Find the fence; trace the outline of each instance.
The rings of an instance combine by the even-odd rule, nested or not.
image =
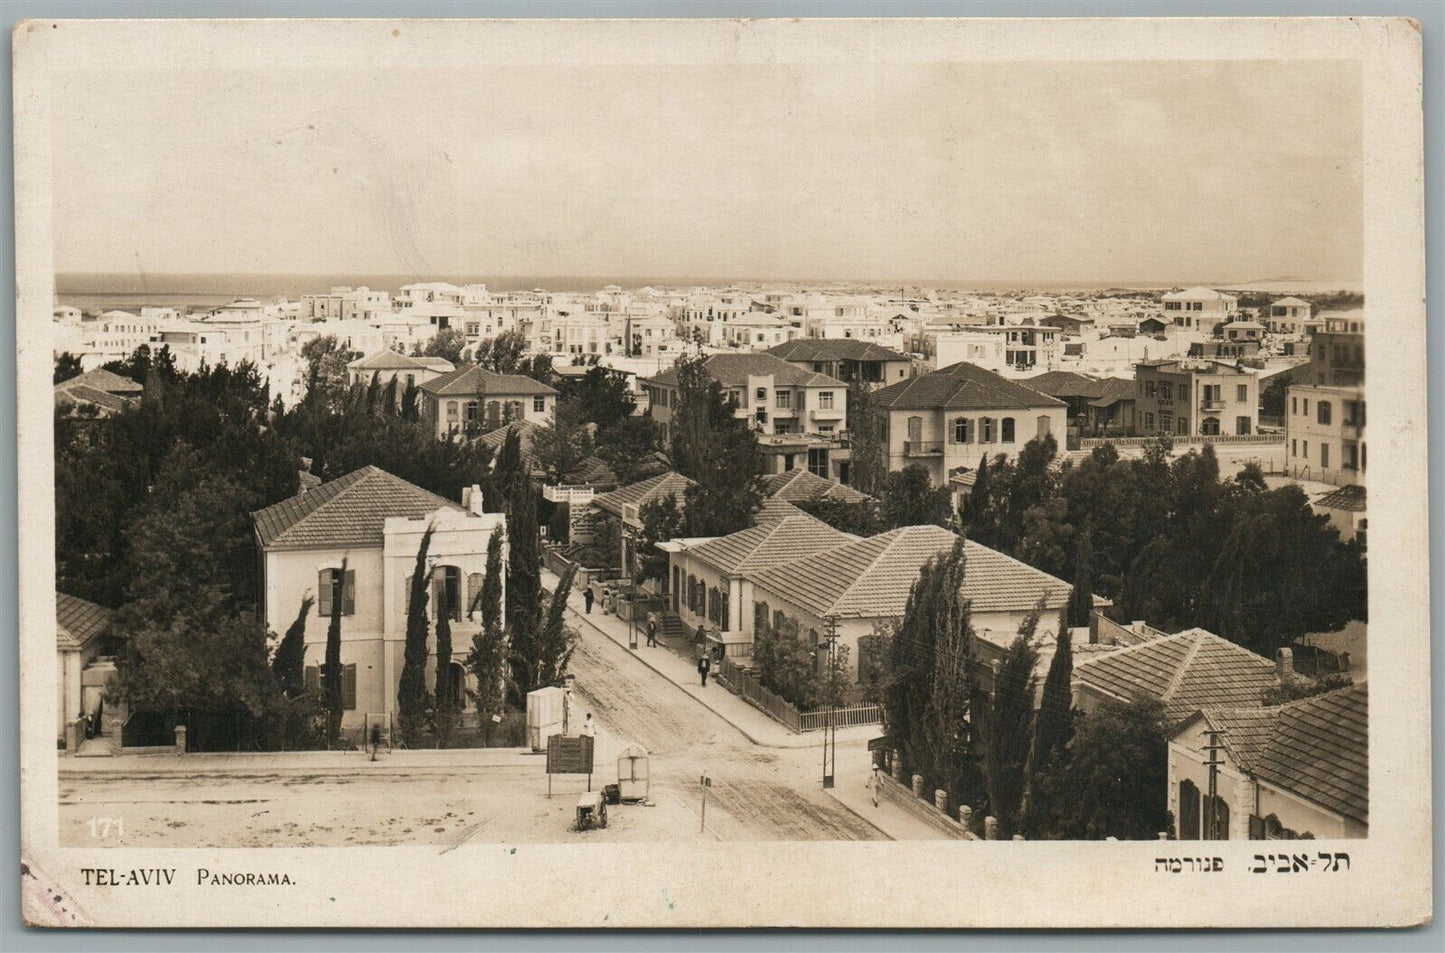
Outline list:
[[[1203,444],[1280,444],[1283,438],[1277,434],[1247,434],[1240,435],[1169,435],[1175,447]],[[1081,448],[1088,450],[1111,443],[1117,448],[1128,447],[1147,447],[1158,439],[1158,435],[1145,437],[1088,437],[1081,440]]]
[[[728,689],[764,712],[796,733],[822,729],[828,726],[830,711],[824,710],[802,713],[785,699],[764,687],[759,680],[746,669],[742,668],[725,656],[721,661],[718,670],[718,678]],[[880,716],[877,706],[862,705],[837,709],[831,712],[833,726],[842,727],[879,723]]]

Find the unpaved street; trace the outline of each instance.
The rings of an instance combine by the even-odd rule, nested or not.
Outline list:
[[[615,780],[615,754],[629,741],[644,745],[652,756],[652,806],[624,805],[611,808],[608,828],[579,834],[570,829],[578,793],[586,789],[585,777],[558,777],[550,800],[541,756],[514,755],[494,764],[411,766],[398,755],[372,766],[362,754],[330,756],[324,767],[288,767],[286,756],[267,756],[263,767],[247,767],[244,755],[230,768],[175,772],[177,761],[129,758],[123,771],[87,769],[93,759],[67,759],[61,783],[61,841],[68,846],[347,846],[367,844],[426,844],[446,848],[468,843],[730,840],[881,839],[881,833],[820,790],[819,748],[762,748],[611,641],[585,627],[572,664],[581,701],[600,723],[595,786]],[[700,797],[699,776],[711,775],[705,831],[699,831]],[[119,819],[121,824],[92,824],[92,819]]]

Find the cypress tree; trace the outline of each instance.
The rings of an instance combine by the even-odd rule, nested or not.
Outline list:
[[[1076,549],[1073,588],[1067,603],[1067,621],[1070,628],[1090,625],[1093,606],[1092,536],[1086,529],[1078,541]]]
[[[1010,837],[1015,830],[1024,794],[1031,737],[1035,680],[1033,672],[1038,654],[1022,633],[1010,646],[996,674],[993,697],[984,720],[984,771],[987,781],[990,811],[998,820],[1000,837]]]
[[[435,628],[436,640],[436,664],[434,697],[435,721],[439,746],[445,747],[451,738],[456,700],[452,696],[452,682],[450,668],[452,656],[452,640],[448,606],[439,607]]]
[[[327,726],[328,747],[334,747],[338,742],[343,708],[342,687],[342,670],[340,658],[341,624],[346,589],[347,561],[344,557],[340,569],[333,578],[331,612],[327,635],[325,658],[321,673],[323,696],[328,717]]]
[[[408,745],[415,745],[419,737],[425,717],[425,668],[427,657],[427,604],[428,588],[427,554],[434,527],[429,525],[421,539],[410,584],[403,666],[398,689],[398,710],[400,727]]]
[[[477,682],[476,705],[485,741],[490,742],[493,715],[500,714],[505,698],[507,649],[501,622],[502,566],[500,553],[502,537],[501,533],[493,533],[488,544],[486,568],[482,587],[470,609],[470,614],[480,614],[481,630],[474,635],[467,663]]]
[[[314,604],[313,598],[308,594],[303,597],[298,615],[286,632],[277,649],[273,664],[273,669],[278,685],[286,696],[293,697],[304,691],[305,628],[309,611]]]
[[[533,668],[535,685],[539,687],[556,684],[565,674],[573,651],[575,636],[565,622],[566,605],[578,567],[573,562],[565,570],[548,603],[548,609],[537,640],[537,654]]]
[[[1045,679],[1037,720],[1034,750],[1034,764],[1041,766],[1060,757],[1064,752],[1072,732],[1072,700],[1071,689],[1072,667],[1072,642],[1071,633],[1061,617],[1055,652]]]
[[[540,547],[536,503],[532,496],[530,482],[524,478],[515,483],[507,518],[509,546],[505,605],[506,629],[510,647],[516,688],[523,694],[544,685],[536,681],[539,672],[542,600],[540,572]]]

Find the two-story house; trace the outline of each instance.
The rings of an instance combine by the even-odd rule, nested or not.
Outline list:
[[[395,379],[398,396],[409,386],[421,384],[456,369],[452,363],[441,357],[411,356],[389,348],[381,350],[348,363],[347,368],[349,383],[367,385],[375,378],[383,387]]]
[[[1291,336],[1301,335],[1308,329],[1313,307],[1309,302],[1293,297],[1287,297],[1270,303],[1266,310],[1265,325],[1272,334]]]
[[[827,375],[849,384],[857,382],[871,390],[907,379],[912,373],[912,360],[905,354],[872,342],[850,339],[825,339],[801,338],[770,348],[767,352],[803,370]]]
[[[438,376],[421,384],[422,415],[438,438],[481,433],[514,422],[523,421],[544,424],[553,421],[558,390],[524,375],[498,374],[476,365],[469,365]]]
[[[434,530],[428,549],[428,687],[435,684],[436,667],[434,622],[443,611],[450,618],[455,655],[448,670],[459,688],[475,688],[459,657],[481,626],[474,610],[485,577],[487,548],[493,534],[503,534],[502,563],[507,564],[504,515],[484,512],[479,487],[466,490],[460,506],[371,465],[306,491],[252,514],[257,544],[262,560],[262,613],[270,631],[287,631],[307,594],[316,600],[307,618],[305,666],[308,684],[318,684],[334,600],[341,599],[341,661],[343,669],[343,728],[358,728],[367,720],[389,719],[395,711],[404,655],[410,587],[421,539],[428,526]]]
[[[1145,436],[1248,435],[1257,432],[1259,395],[1257,376],[1249,370],[1223,362],[1208,360],[1165,360],[1137,363],[1135,369],[1137,394],[1136,401],[1140,432]]]
[[[1216,326],[1232,321],[1237,317],[1238,301],[1236,296],[1206,288],[1196,287],[1177,292],[1166,293],[1160,297],[1166,318],[1171,320],[1175,326],[1199,331],[1211,336]]]
[[[955,469],[977,466],[983,455],[1015,457],[1028,441],[1050,435],[1062,446],[1066,433],[1067,403],[970,363],[961,363],[884,387],[872,395],[877,417],[873,425],[881,427],[889,471],[899,471],[914,463],[926,468],[935,487],[944,485]]]

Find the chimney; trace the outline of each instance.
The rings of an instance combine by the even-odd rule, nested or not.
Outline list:
[[[1288,648],[1279,648],[1276,653],[1276,672],[1278,681],[1283,684],[1293,680],[1295,676],[1292,657],[1292,650]]]
[[[481,515],[485,512],[483,494],[479,485],[474,484],[462,490],[462,506],[470,513],[474,515]]]

